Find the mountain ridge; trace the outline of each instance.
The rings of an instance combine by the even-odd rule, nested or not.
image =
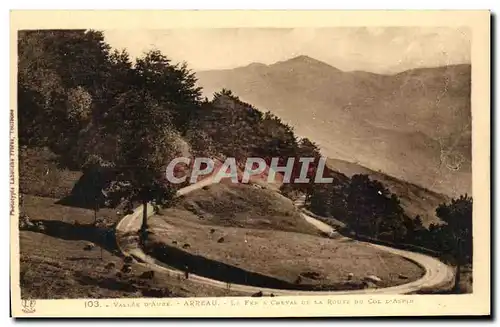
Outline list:
[[[268,65],[254,63],[250,65],[233,69],[197,72],[198,84],[202,87],[206,97],[223,88],[230,89],[244,101],[252,104],[263,111],[269,110],[291,125],[298,135],[309,138],[318,144],[328,157],[357,162],[365,166],[434,190],[438,192],[454,195],[471,191],[470,65],[463,64],[426,68],[417,68],[391,75],[357,71],[344,72],[326,63],[307,56],[298,56],[291,59]],[[457,171],[450,170],[446,162],[450,160],[461,165]]]
[[[393,76],[410,72],[415,71],[443,68],[450,67],[466,67],[470,69],[471,65],[470,63],[462,63],[452,64],[440,66],[431,66],[417,67],[396,72],[386,73],[372,72],[374,71],[357,69],[351,70],[343,70],[339,68],[334,65],[318,59],[305,55],[298,55],[284,60],[280,60],[270,64],[266,64],[258,61],[252,62],[248,64],[229,68],[211,69],[200,69],[196,70],[197,73],[201,73],[217,71],[228,71],[236,69],[251,67],[267,67],[279,64],[295,62],[299,61],[305,62],[316,63],[324,65],[329,66],[341,72],[348,73],[357,73],[381,76]]]

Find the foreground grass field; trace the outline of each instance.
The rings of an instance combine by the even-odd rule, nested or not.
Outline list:
[[[272,211],[269,203],[264,201],[249,210],[246,208],[260,192],[264,200],[266,191],[240,185],[236,186],[215,185],[188,195],[174,208],[163,210],[161,215],[151,217],[149,221],[151,233],[148,250],[175,267],[186,267],[194,273],[225,281],[271,287],[322,289],[354,289],[363,287],[362,280],[370,274],[380,277],[379,287],[398,285],[417,279],[423,275],[423,270],[415,264],[401,257],[386,253],[359,242],[333,239],[318,236],[304,220],[288,207],[289,202],[277,197],[273,198],[272,205],[276,206]],[[230,205],[225,207],[225,203],[236,202],[234,211]],[[212,201],[218,201],[218,205],[206,206]],[[197,209],[189,211],[184,208],[193,206]],[[247,197],[237,197],[241,193],[247,194]],[[266,212],[272,212],[271,216],[267,216]],[[348,279],[349,273],[354,275]]]
[[[26,298],[108,298],[131,297],[169,297],[220,296],[238,295],[237,293],[203,286],[181,279],[158,273],[152,278],[145,279],[140,276],[148,269],[132,263],[130,273],[120,273],[125,262],[116,249],[113,241],[102,239],[87,224],[93,221],[93,211],[89,210],[58,205],[56,199],[24,195],[24,204],[22,210],[28,214],[33,221],[42,221],[47,229],[43,232],[20,231],[20,275],[21,297]],[[115,220],[119,219],[113,210],[101,210],[99,216],[107,216],[111,224],[113,215]],[[92,241],[96,247],[89,251],[84,249]]]

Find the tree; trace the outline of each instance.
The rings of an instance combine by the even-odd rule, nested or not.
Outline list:
[[[293,184],[295,188],[297,188],[304,191],[306,195],[306,202],[314,202],[320,199],[313,199],[313,196],[321,198],[323,193],[319,193],[315,190],[319,185],[315,184],[315,180],[318,162],[321,156],[319,148],[315,143],[311,141],[307,138],[303,138],[298,142],[298,146],[296,158],[296,169],[294,169],[294,178],[300,176],[301,165],[298,160],[300,158],[314,158],[313,162],[309,164],[309,170],[308,168],[307,178],[309,179],[309,183],[305,184]],[[332,191],[331,189],[329,193],[331,195]]]
[[[384,185],[378,181],[369,179],[368,175],[358,174],[353,176],[346,187],[347,222],[357,235],[363,233],[377,238],[379,237],[390,238],[391,241],[398,242],[402,241],[406,232],[403,222],[405,217],[404,211],[397,196],[384,187]]]
[[[92,104],[92,97],[82,86],[78,86],[75,88],[69,89],[67,97],[67,105],[68,117],[72,120],[83,123],[89,119],[91,114]]]
[[[322,216],[326,216],[326,217],[331,215],[332,204],[333,198],[333,184],[318,184],[312,189],[312,193],[310,195],[310,202],[309,207],[311,211],[317,214]]]
[[[346,196],[347,216],[348,224],[354,231],[357,237],[362,230],[367,230],[364,226],[364,221],[371,221],[373,213],[369,198],[373,196],[369,190],[370,180],[367,175],[353,175],[346,189],[347,197]]]
[[[452,200],[449,204],[442,203],[436,210],[436,215],[447,224],[443,228],[443,232],[441,235],[448,243],[444,250],[453,255],[456,264],[455,287],[455,291],[459,289],[461,266],[472,261],[472,207],[473,199],[466,194]]]
[[[188,68],[186,63],[178,64],[172,64],[170,59],[157,50],[149,51],[144,57],[136,59],[135,69],[138,81],[136,83],[147,89],[153,98],[167,110],[171,113],[172,122],[183,136],[186,133],[190,122],[201,101],[201,88],[196,86],[197,79],[194,73]]]
[[[104,83],[109,73],[109,46],[104,41],[104,35],[100,32],[89,30],[39,30],[35,31],[20,31],[18,46],[18,72],[19,134],[21,144],[31,146],[47,146],[62,158],[61,163],[80,169],[82,162],[78,162],[75,155],[80,130],[93,121],[91,117],[94,112],[99,111],[99,104],[105,92]]]
[[[143,220],[141,230],[144,236],[147,228],[147,206],[149,202],[153,202],[157,205],[163,204],[172,199],[175,194],[175,188],[166,180],[166,165],[179,153],[178,142],[179,136],[172,124],[170,113],[144,90],[135,89],[121,95],[117,104],[113,109],[113,113],[122,117],[122,127],[116,131],[119,149],[115,163],[118,178],[129,185],[129,201],[140,201],[143,206]]]
[[[404,221],[410,219],[405,214],[400,201],[397,195],[391,193],[390,196],[385,196],[384,192],[377,191],[378,196],[377,198],[383,206],[383,210],[380,216],[381,223],[380,224],[379,229],[387,233],[391,233],[391,241],[398,243],[400,242],[404,242],[406,237],[408,234],[408,230],[404,223]],[[387,189],[383,188],[385,192],[390,193]],[[380,183],[379,184],[383,186],[384,186]]]

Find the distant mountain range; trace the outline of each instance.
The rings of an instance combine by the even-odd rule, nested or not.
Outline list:
[[[345,72],[315,59],[305,56],[298,57],[270,65],[256,63],[234,69],[197,72],[198,82],[207,97],[223,88],[230,89],[244,101],[252,104],[262,110],[269,110],[294,127],[297,134],[310,139],[320,145],[323,155],[360,164],[374,170],[378,170],[444,194],[454,196],[466,192],[471,193],[471,156],[470,65],[459,65],[431,68],[419,68],[392,75],[383,75],[360,71]]]

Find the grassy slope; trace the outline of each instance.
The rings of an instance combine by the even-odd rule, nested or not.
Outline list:
[[[160,216],[150,217],[150,227],[153,232],[150,241],[158,245],[163,243],[194,255],[220,262],[248,271],[271,277],[293,284],[301,273],[314,272],[319,274],[318,279],[302,278],[302,284],[335,286],[336,289],[342,289],[348,273],[355,273],[354,283],[370,273],[382,277],[384,286],[400,284],[409,280],[399,278],[398,274],[403,274],[414,280],[421,276],[422,270],[417,266],[400,257],[388,254],[357,242],[348,242],[319,237],[302,218],[297,217],[291,203],[275,195],[271,204],[265,191],[242,185],[234,186],[214,185],[208,189],[189,194],[174,208],[163,210]],[[195,214],[184,209],[197,205]],[[273,211],[268,207],[272,204],[277,207]],[[189,249],[183,249],[184,244],[189,244]],[[221,237],[225,238],[222,243],[217,242]],[[289,210],[293,210],[291,214],[285,214]],[[268,216],[267,212],[272,212],[272,217]],[[252,204],[260,199],[256,206]]]
[[[20,191],[23,197],[21,212],[27,213],[32,221],[42,220],[48,228],[46,233],[21,230],[19,234],[20,244],[21,294],[23,298],[110,298],[151,296],[151,290],[158,289],[165,291],[164,296],[214,296],[237,295],[237,293],[202,286],[162,274],[157,276],[152,280],[144,280],[137,277],[145,269],[137,265],[133,265],[133,272],[129,276],[117,277],[116,272],[123,266],[123,260],[114,248],[114,242],[98,244],[93,233],[75,226],[75,221],[79,224],[93,223],[94,215],[92,210],[59,205],[58,200],[70,194],[72,188],[81,176],[81,172],[59,169],[53,160],[54,156],[48,149],[20,149]],[[98,218],[106,218],[107,222],[112,223],[119,219],[114,210],[108,209],[100,209]],[[83,251],[84,247],[91,239],[98,246],[92,251]],[[104,267],[111,262],[117,267],[109,270]],[[103,248],[103,259],[101,260],[100,244]]]
[[[309,272],[319,273],[318,279],[302,278],[301,284],[320,285],[324,286],[333,285],[339,289],[343,288],[342,283],[346,281],[349,273],[355,273],[354,282],[360,281],[364,277],[371,274],[379,276],[384,281],[380,286],[398,285],[409,281],[399,278],[398,274],[404,274],[411,280],[417,279],[422,275],[422,271],[419,267],[404,259],[356,242],[347,242],[304,234],[278,231],[214,226],[215,232],[211,233],[208,227],[192,221],[179,213],[175,216],[169,216],[167,211],[164,216],[156,216],[151,221],[154,233],[152,241],[167,242],[180,249],[185,244],[190,244],[189,249],[185,250],[192,254],[200,256],[246,270],[268,276],[294,284],[299,275]],[[224,243],[218,243],[219,238],[224,236]]]
[[[73,224],[67,224],[65,233],[58,233],[50,222],[72,222],[76,221],[81,224],[87,223],[93,220],[93,212],[89,210],[62,206],[55,204],[55,199],[37,197],[26,195],[23,210],[34,220],[43,220],[48,227],[46,233],[27,231],[20,231],[21,287],[23,298],[105,298],[132,297],[152,297],[152,290],[162,290],[164,297],[173,296],[218,296],[237,295],[237,293],[202,286],[162,274],[157,274],[153,280],[142,279],[138,277],[146,268],[134,264],[132,273],[117,278],[116,274],[123,265],[123,261],[114,247],[114,242],[101,244],[96,242],[97,247],[90,251],[84,251],[85,245],[91,240],[95,241],[91,234],[74,230]],[[114,263],[116,268],[106,269],[108,263]],[[103,259],[101,259],[100,245],[103,247]],[[103,210],[102,215],[106,214]]]
[[[400,199],[403,207],[408,216],[412,218],[417,215],[421,216],[424,226],[428,226],[432,223],[438,223],[441,221],[436,216],[435,211],[439,204],[444,202],[448,202],[449,198],[445,195],[434,192],[417,185],[393,177],[383,173],[375,171],[360,165],[336,159],[328,159],[327,164],[329,168],[340,172],[350,177],[355,174],[365,174],[369,175],[371,179],[377,180],[383,183],[391,192],[396,194]]]
[[[176,209],[188,210],[198,216],[200,223],[232,227],[254,228],[298,232],[318,235],[317,230],[305,221],[291,201],[270,190],[255,187],[241,184],[216,184],[197,190],[182,198],[175,206]]]

